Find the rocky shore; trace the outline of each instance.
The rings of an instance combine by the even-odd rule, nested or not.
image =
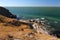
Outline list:
[[[40,19],[31,19],[31,20],[18,20],[16,19],[16,16],[9,12],[6,8],[0,7],[0,40],[60,40],[60,38],[59,39],[57,35],[54,36],[53,34],[52,35],[50,35],[51,32],[54,31],[54,28],[51,28],[51,26],[49,24],[48,20],[46,20],[46,18],[40,18]],[[51,29],[50,28],[51,28]]]

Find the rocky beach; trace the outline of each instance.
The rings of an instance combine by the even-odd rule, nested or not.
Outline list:
[[[50,26],[50,23],[48,19],[46,18],[42,18],[32,19],[22,20],[18,20],[16,15],[12,14],[9,10],[3,7],[0,7],[0,40],[60,40],[60,31],[56,31],[55,29]],[[57,23],[56,20],[55,23]]]

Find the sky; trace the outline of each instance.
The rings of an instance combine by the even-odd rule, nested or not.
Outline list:
[[[60,6],[60,0],[0,0],[0,6],[39,6],[37,7],[42,6]]]

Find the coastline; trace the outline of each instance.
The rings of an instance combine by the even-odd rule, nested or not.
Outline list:
[[[56,37],[55,34],[54,35],[52,34],[51,36],[49,33],[50,33],[50,31],[54,31],[54,28],[51,29],[51,26],[49,25],[50,24],[49,21],[46,18],[41,18],[39,19],[39,18],[38,19],[30,19],[30,20],[19,20],[15,18],[16,16],[10,16],[14,14],[11,14],[9,11],[6,11],[7,9],[3,9],[0,14],[0,40],[60,40],[60,38],[58,37],[59,35],[56,34]],[[7,14],[5,14],[4,12],[6,12]],[[5,11],[2,11],[5,10]],[[8,16],[7,15],[8,14]],[[57,22],[55,21],[57,23]],[[48,30],[47,29],[48,28]],[[0,8],[1,8],[1,7]],[[0,10],[1,10],[1,9]],[[3,13],[3,14],[2,14]],[[5,14],[5,15],[4,14]],[[10,14],[11,14],[11,15]]]

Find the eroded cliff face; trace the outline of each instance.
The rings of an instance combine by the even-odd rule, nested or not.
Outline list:
[[[11,18],[16,18],[16,15],[14,15],[7,9],[3,7],[0,7],[0,15],[1,15]]]

